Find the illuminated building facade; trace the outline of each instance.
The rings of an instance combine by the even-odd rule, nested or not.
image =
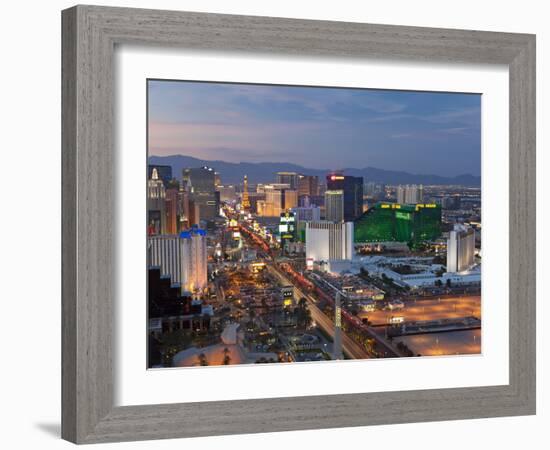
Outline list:
[[[378,203],[367,211],[362,217],[355,221],[355,243],[398,242],[405,242],[415,244],[436,239],[441,236],[441,206],[434,204],[428,204],[406,205],[390,203]]]
[[[363,212],[363,178],[346,175],[339,173],[334,173],[326,175],[327,191],[343,191],[344,201],[344,221],[352,221],[360,217]]]
[[[192,228],[175,235],[152,236],[148,238],[148,267],[160,267],[161,276],[170,276],[173,283],[177,283],[181,286],[181,290],[195,293],[203,291],[207,286],[207,262],[206,231],[197,227]]]
[[[250,209],[250,203],[248,189],[248,180],[246,175],[244,175],[243,187],[242,200],[242,207],[245,211],[246,210]]]
[[[341,222],[337,223],[324,221],[306,223],[305,240],[306,238],[306,260],[316,262],[335,260],[352,260],[354,252],[353,232],[354,226],[353,222]]]
[[[289,184],[269,184],[261,186],[261,188],[265,194],[265,200],[257,200],[257,212],[259,216],[270,217],[279,217],[284,212],[297,206],[298,197],[296,190],[290,189]]]
[[[447,241],[447,272],[451,273],[464,271],[469,269],[475,264],[475,230],[467,225],[459,224],[455,224],[453,230],[449,232],[449,237]]]

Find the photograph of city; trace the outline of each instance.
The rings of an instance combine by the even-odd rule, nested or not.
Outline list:
[[[339,360],[473,355],[481,352],[481,98],[479,94],[206,82],[148,79],[147,84],[147,224],[147,306],[148,368],[158,368],[316,362]]]

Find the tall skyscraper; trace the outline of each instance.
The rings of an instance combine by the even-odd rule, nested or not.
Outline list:
[[[352,221],[360,217],[363,213],[363,177],[346,176],[340,173],[332,173],[326,176],[327,185],[327,189],[332,191],[341,190],[344,194],[344,221]]]
[[[290,189],[289,184],[269,184],[267,185],[263,185],[261,188],[265,194],[265,200],[258,200],[257,205],[258,215],[268,217],[279,217],[281,213],[297,206],[298,202],[297,190]]]
[[[207,261],[206,232],[198,227],[193,227],[190,229],[182,232],[178,235],[172,235],[152,236],[148,238],[148,260],[149,266],[158,266],[161,270],[161,275],[171,277],[172,282],[180,284],[182,292],[186,291],[198,293],[204,290],[207,286]]]
[[[411,185],[398,185],[396,191],[397,203],[402,204],[416,204],[423,203],[423,186]]]
[[[218,198],[216,194],[215,173],[212,168],[204,166],[199,168],[189,168],[183,169],[182,175],[184,183],[190,186],[190,190],[192,198],[199,207],[201,220],[209,220],[214,218],[218,215],[219,209],[219,205]]]
[[[343,222],[335,223],[326,221],[306,222],[306,231],[305,235],[306,243],[306,260],[315,262],[335,260],[352,260],[354,253],[354,234],[353,232],[354,226],[353,222]]]
[[[206,231],[198,228],[191,228],[189,231],[180,233],[180,238],[182,241],[182,288],[187,291],[194,292],[204,290],[207,286],[207,258]]]
[[[473,266],[475,261],[475,230],[468,226],[461,224],[455,224],[453,230],[449,232],[449,237],[447,241],[447,272],[459,272],[467,270]]]
[[[147,235],[153,235],[164,234],[166,231],[166,205],[165,198],[166,194],[164,185],[159,176],[157,169],[153,168],[151,172],[151,176],[147,183]]]
[[[299,174],[297,184],[298,196],[306,196],[310,197],[319,195],[319,180],[317,176]]]
[[[298,173],[294,172],[278,172],[276,175],[276,183],[279,184],[288,184],[290,189],[295,191],[298,187]]]
[[[344,219],[344,190],[327,190],[325,193],[325,220],[333,222],[342,222]]]

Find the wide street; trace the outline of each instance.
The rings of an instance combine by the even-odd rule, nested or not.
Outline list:
[[[282,285],[293,285],[296,300],[303,297],[308,301],[308,305],[313,321],[327,334],[333,339],[334,337],[335,328],[334,321],[328,318],[316,305],[313,297],[305,293],[293,283],[279,270],[275,268],[272,264],[268,264],[267,267],[271,274],[276,277],[280,281]],[[342,333],[342,346],[344,353],[354,359],[366,359],[371,357],[364,348],[359,345],[343,332]]]

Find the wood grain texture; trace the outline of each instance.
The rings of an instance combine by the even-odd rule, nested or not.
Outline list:
[[[535,411],[535,41],[533,35],[381,25],[86,6],[78,6],[63,12],[62,78],[63,86],[62,188],[63,192],[62,298],[63,392],[62,436],[71,442],[86,443],[262,432],[531,414]],[[113,407],[113,329],[115,256],[113,252],[114,232],[112,219],[115,202],[113,167],[116,162],[113,134],[113,52],[116,44],[141,44],[178,47],[203,51],[250,52],[301,57],[405,59],[419,61],[506,64],[510,72],[510,384],[505,386],[214,402]]]

